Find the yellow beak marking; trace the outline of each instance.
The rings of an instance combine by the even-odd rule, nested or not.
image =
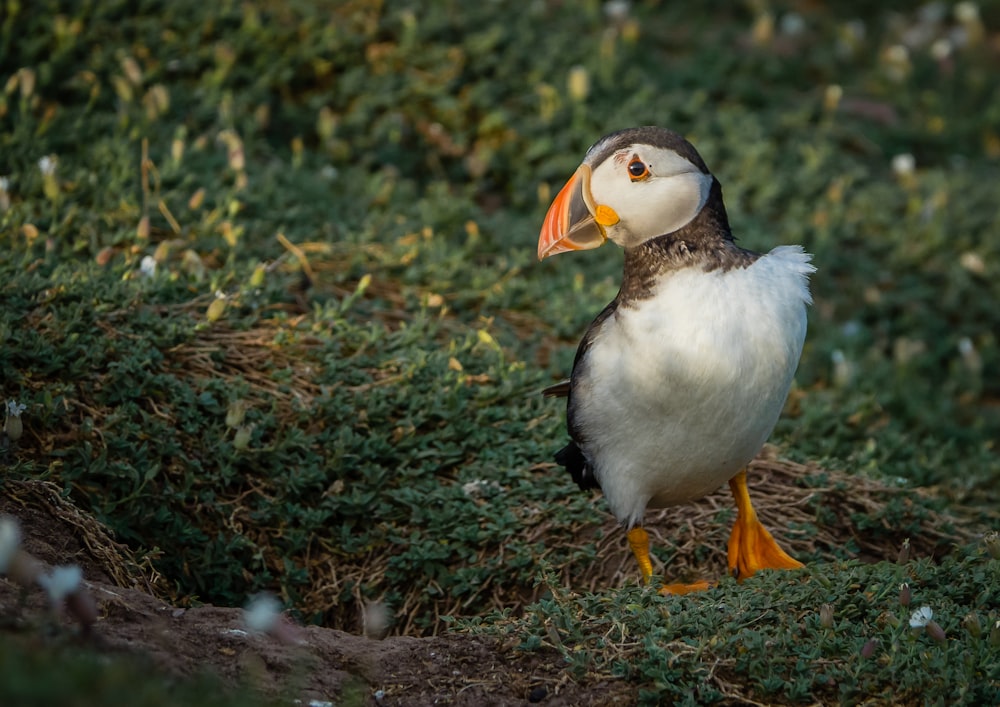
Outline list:
[[[610,226],[618,223],[620,219],[618,215],[613,208],[603,204],[596,207],[594,215],[595,221],[602,226]]]

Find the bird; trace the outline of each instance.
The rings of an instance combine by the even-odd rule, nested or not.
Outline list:
[[[598,140],[549,206],[541,227],[537,250],[539,261],[560,253],[593,249],[611,240],[625,251],[620,291],[589,326],[577,349],[570,378],[541,391],[548,397],[566,397],[569,443],[554,455],[581,489],[601,489],[609,509],[622,526],[645,583],[653,578],[649,536],[642,523],[646,509],[678,506],[699,499],[728,483],[738,512],[727,545],[728,572],[740,582],[763,569],[794,569],[804,566],[784,551],[757,517],[748,492],[746,468],[770,436],[785,403],[801,355],[806,332],[813,258],[799,245],[781,245],[764,254],[740,247],[732,234],[719,182],[693,145],[677,132],[654,125],[616,131]],[[707,580],[661,585],[662,594],[685,594],[715,586]]]

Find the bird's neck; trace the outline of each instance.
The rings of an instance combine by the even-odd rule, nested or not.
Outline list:
[[[643,293],[649,292],[660,277],[672,271],[693,267],[699,267],[706,271],[723,270],[746,267],[759,258],[760,254],[738,247],[731,232],[719,182],[713,178],[713,183],[704,207],[692,221],[676,231],[658,236],[624,250],[624,273],[620,297],[641,297]]]

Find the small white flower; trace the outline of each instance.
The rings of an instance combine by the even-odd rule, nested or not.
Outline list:
[[[606,17],[611,20],[616,21],[621,21],[627,18],[630,10],[631,3],[627,0],[610,0],[604,3],[603,10]]]
[[[151,278],[155,276],[157,267],[157,263],[154,257],[148,255],[142,258],[140,265],[140,271],[143,275]]]
[[[779,23],[780,31],[784,34],[790,36],[797,36],[802,34],[807,28],[805,20],[800,14],[793,12],[788,12],[783,15]]]
[[[47,177],[53,176],[56,170],[57,160],[54,156],[44,156],[38,160],[38,166],[43,175]]]
[[[927,606],[923,606],[912,613],[909,623],[911,629],[921,629],[927,626],[927,624],[933,619],[933,612],[931,608]]]
[[[909,153],[904,153],[893,156],[892,163],[892,169],[894,173],[900,176],[907,176],[912,174],[915,170],[915,159],[913,155]]]
[[[950,40],[946,38],[940,38],[933,43],[930,49],[930,52],[933,58],[938,61],[942,61],[948,58],[952,53],[953,48]]]
[[[390,625],[391,618],[387,607],[382,602],[376,601],[365,603],[362,614],[363,633],[367,638],[380,639],[384,638]]]
[[[264,592],[254,596],[244,609],[244,623],[250,631],[261,633],[268,633],[274,630],[281,616],[281,605],[277,598],[271,594]]]
[[[847,358],[843,351],[839,349],[835,349],[830,356],[833,369],[833,380],[836,385],[843,387],[848,385],[853,381],[855,371],[854,366],[851,361]]]
[[[257,634],[264,634],[282,643],[289,645],[304,645],[308,642],[302,629],[291,621],[283,614],[281,604],[277,598],[268,592],[263,592],[251,598],[244,610],[243,618],[245,625],[250,632]]]
[[[912,69],[908,48],[901,44],[896,44],[885,49],[882,55],[886,76],[893,81],[902,81],[908,76]]]
[[[3,425],[3,432],[10,441],[15,442],[20,439],[23,434],[23,425],[20,419],[21,413],[26,409],[25,405],[9,400],[6,405],[6,414]]]
[[[959,49],[967,47],[970,43],[970,32],[965,26],[957,26],[952,28],[948,33],[948,39],[954,48]]]
[[[921,23],[933,25],[941,22],[945,17],[947,13],[947,6],[942,2],[930,2],[919,9],[917,14]]]
[[[841,331],[844,336],[851,338],[858,336],[861,332],[862,328],[858,321],[852,319],[844,323],[841,328]]]
[[[478,498],[491,493],[502,490],[502,488],[498,482],[492,480],[476,479],[462,485],[463,494],[471,498]]]
[[[968,251],[961,254],[959,261],[961,266],[970,272],[981,276],[986,270],[986,265],[982,257],[978,254],[972,251]]]
[[[980,16],[978,5],[973,2],[965,1],[957,4],[954,9],[955,18],[960,22],[964,24],[970,23],[978,21]]]
[[[906,64],[909,60],[909,51],[904,45],[898,44],[888,48],[885,53],[886,59],[893,64]]]
[[[46,591],[52,604],[58,606],[64,601],[66,597],[80,589],[82,581],[82,569],[78,565],[58,566],[51,569],[49,573],[38,576],[38,582]]]
[[[9,565],[20,545],[21,539],[21,535],[19,526],[16,520],[9,516],[2,516],[0,519],[0,574],[4,574],[7,570]]]
[[[976,375],[981,374],[983,366],[982,358],[977,350],[973,341],[968,337],[962,337],[958,342],[957,347],[963,363],[967,370]]]

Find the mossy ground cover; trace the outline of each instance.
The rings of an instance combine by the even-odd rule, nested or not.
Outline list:
[[[995,622],[996,596],[979,586],[996,567],[973,545],[918,571],[955,595],[929,595],[949,616],[947,648],[876,623],[900,568],[843,564],[859,543],[805,558],[816,562],[803,579],[762,579],[752,590],[725,583],[707,603],[684,599],[685,611],[616,585],[566,600],[571,587],[590,586],[610,529],[600,501],[578,493],[549,463],[564,436],[562,410],[536,393],[570,370],[577,337],[615,291],[621,256],[611,248],[537,264],[533,249],[544,207],[596,137],[623,126],[660,123],[688,135],[723,184],[732,224],[745,247],[800,243],[816,256],[810,331],[792,397],[772,440],[781,456],[865,479],[902,486],[898,500],[847,517],[852,529],[893,543],[920,528],[919,515],[970,506],[974,520],[945,537],[966,539],[992,522],[998,482],[1000,279],[1000,99],[996,92],[1000,6],[895,6],[636,3],[616,14],[616,3],[407,3],[362,1],[303,3],[6,3],[0,28],[0,305],[0,394],[25,405],[23,437],[0,450],[9,477],[50,479],[157,569],[165,596],[239,606],[252,592],[272,588],[307,621],[354,628],[364,601],[384,601],[399,633],[446,631],[445,615],[475,622],[475,631],[537,633],[539,616],[552,615],[596,663],[649,689],[700,683],[710,655],[719,667],[702,696],[766,694],[766,700],[861,700],[905,684],[909,700],[970,681],[969,699],[997,699],[997,648],[962,633],[955,623],[969,611]],[[830,601],[828,584],[875,592],[879,599],[820,632],[808,618]],[[843,516],[843,505],[820,496],[790,534],[808,538]],[[786,619],[737,647],[745,602],[773,602],[744,610]],[[865,636],[897,652],[854,670]],[[596,636],[619,624],[630,649],[597,650]],[[765,648],[788,658],[765,670],[746,662]],[[699,536],[684,555],[703,559],[719,549]],[[795,653],[790,637],[800,636],[816,655]],[[660,559],[684,567],[667,544]]]

